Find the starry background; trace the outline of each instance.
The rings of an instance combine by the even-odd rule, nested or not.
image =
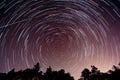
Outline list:
[[[2,0],[0,3],[0,72],[7,72],[14,68],[18,70],[34,67],[32,66],[38,62],[39,62],[41,67],[41,71],[45,71],[47,67],[51,66],[54,70],[65,69],[66,72],[70,72],[71,75],[78,79],[82,70],[86,67],[86,68],[90,68],[90,65],[94,65],[98,67],[103,72],[108,70],[112,68],[112,65],[117,65],[120,61],[120,5],[120,0]]]

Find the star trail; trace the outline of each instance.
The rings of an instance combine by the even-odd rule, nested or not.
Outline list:
[[[26,68],[30,68],[39,61],[42,71],[45,71],[47,67],[51,66],[55,70],[64,69],[76,78],[77,80],[80,76],[80,72],[86,67],[90,68],[90,65],[94,65],[98,67],[103,72],[111,68],[113,64],[117,65],[120,61],[120,7],[119,5],[120,1],[118,0],[112,2],[112,0],[3,0],[0,4],[0,72],[7,72],[14,68],[17,70],[22,70]]]

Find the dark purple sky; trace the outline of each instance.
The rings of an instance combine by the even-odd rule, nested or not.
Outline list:
[[[47,67],[51,66],[55,70],[64,69],[72,74],[76,79],[80,77],[80,73],[85,67],[90,68],[90,65],[94,65],[98,67],[102,71],[106,71],[109,69],[111,69],[113,64],[117,65],[120,61],[120,11],[119,0],[115,0],[111,2],[113,0],[37,0],[24,0],[26,1],[20,0],[4,0],[0,4],[0,72],[7,72],[14,68],[17,70],[34,67],[32,66],[38,62],[39,62],[41,66],[41,70],[45,71]]]

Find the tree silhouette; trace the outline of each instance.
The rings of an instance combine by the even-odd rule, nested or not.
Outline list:
[[[33,69],[37,72],[39,71],[40,67],[39,63],[36,64],[36,66],[35,64]]]
[[[108,72],[104,73],[99,71],[101,70],[97,70],[99,69],[93,65],[90,67],[93,69],[90,70],[86,68],[81,72],[81,76],[83,77],[78,80],[120,80],[120,63],[119,66],[117,66],[113,65],[113,70],[109,70]]]
[[[40,66],[38,62],[32,69],[29,69],[29,68],[22,71],[22,70],[15,72],[15,69],[13,69],[7,73],[0,73],[0,80],[74,80],[74,78],[69,74],[71,73],[66,73],[64,69],[62,69],[58,71],[51,70],[53,69],[50,67],[47,68],[46,72],[42,73],[44,72],[40,71]],[[100,69],[99,71],[98,68],[93,65],[91,66],[91,70],[90,70],[86,68],[81,72],[81,78],[78,80],[120,80],[120,63],[119,66],[117,66],[113,65],[113,69],[108,71],[108,72],[105,73],[101,72],[100,73]]]
[[[117,66],[113,65],[113,70],[111,74],[111,76],[112,80],[114,79],[115,80],[120,80],[120,63],[119,66]]]
[[[93,65],[91,66],[92,70],[91,68],[91,73],[93,73],[93,74],[97,73],[98,69],[98,68]]]
[[[81,78],[82,77],[85,79],[83,80],[88,80],[90,73],[89,69],[85,68],[82,72]]]

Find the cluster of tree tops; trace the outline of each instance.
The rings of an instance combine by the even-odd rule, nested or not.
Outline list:
[[[74,80],[74,77],[71,76],[70,73],[66,73],[64,69],[62,69],[58,71],[53,71],[51,67],[47,68],[46,72],[44,72],[40,71],[40,67],[38,62],[32,69],[24,69],[26,70],[22,71],[23,70],[15,72],[15,69],[13,69],[7,73],[0,73],[0,80]],[[114,65],[112,70],[109,70],[108,72],[104,73],[99,71],[101,70],[97,70],[99,69],[93,65],[92,67],[91,65],[91,70],[90,70],[86,68],[81,72],[81,76],[80,76],[81,78],[77,80],[120,80],[120,63],[119,66],[116,66]]]
[[[22,71],[22,70],[16,72],[15,69],[13,69],[7,73],[0,73],[0,80],[74,80],[74,79],[70,74],[65,72],[64,69],[62,69],[58,71],[53,71],[51,67],[47,68],[46,72],[42,72],[40,69],[39,63],[35,64],[37,65],[33,65],[35,66],[31,69],[26,69]]]
[[[91,65],[91,70],[90,70],[86,68],[81,72],[81,78],[78,80],[120,80],[120,63],[119,66],[117,66],[113,65],[113,69],[112,70],[108,70],[108,72],[103,73],[102,71],[101,73],[99,69],[98,71],[98,68],[93,65],[92,67]]]

